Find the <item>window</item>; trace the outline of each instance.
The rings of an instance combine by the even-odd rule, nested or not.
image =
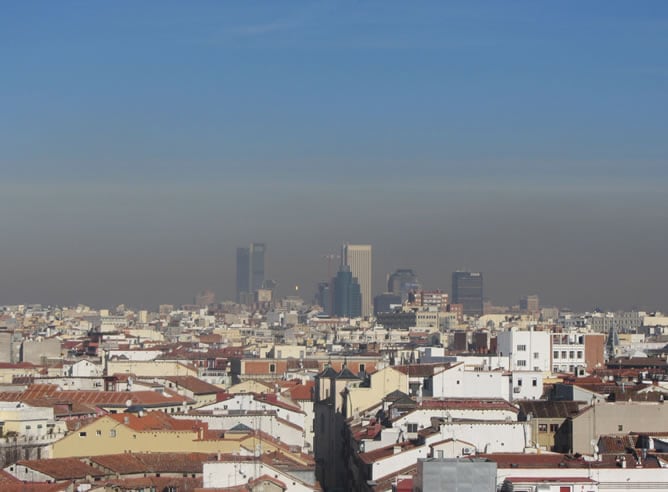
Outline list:
[[[547,432],[548,427],[547,424],[538,424],[538,431],[541,432]]]
[[[87,432],[83,431],[81,432],[79,432],[79,437],[85,438],[87,436]]]
[[[550,424],[550,432],[552,432],[554,433],[558,431],[559,425],[560,424]]]
[[[517,345],[517,351],[526,351],[526,345],[522,344],[523,345]]]
[[[100,430],[96,430],[96,436],[100,437],[102,435],[102,431]]]
[[[518,360],[517,363],[518,366],[521,367],[526,367],[527,365],[527,361],[525,360]]]
[[[116,431],[115,429],[111,429],[109,434],[111,438],[115,438],[116,436]]]
[[[31,425],[26,425],[25,428],[27,430],[31,430]]]
[[[538,359],[539,358],[539,354],[538,352],[534,352],[533,357],[534,359]]]
[[[618,431],[623,431],[623,425],[619,424],[621,425],[618,425]]]
[[[359,365],[359,372],[365,372],[365,364],[361,363]]]
[[[523,383],[522,379],[518,379],[517,381],[517,385],[521,387]]]
[[[42,424],[38,424],[37,427],[37,429],[42,429],[43,427],[43,425]]]
[[[418,424],[416,423],[408,423],[407,426],[407,432],[410,433],[417,433],[418,431]]]
[[[574,351],[570,351],[569,354],[569,358],[573,359],[575,357],[575,353]]]
[[[567,357],[567,353],[566,351],[562,351],[561,353],[561,357],[562,359],[566,359]]]
[[[271,373],[275,373],[276,371],[276,365],[272,363],[272,364],[269,365],[269,372]]]
[[[580,359],[583,357],[583,353],[582,351],[578,351],[577,354],[577,358]]]

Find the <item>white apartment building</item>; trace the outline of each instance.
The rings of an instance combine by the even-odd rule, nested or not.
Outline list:
[[[499,332],[497,336],[497,352],[499,356],[510,356],[510,370],[515,371],[524,371],[528,370],[533,371],[550,372],[552,368],[551,365],[551,342],[550,333],[545,331],[525,330],[520,330],[516,328],[512,328],[506,331]]]
[[[586,368],[585,351],[585,337],[583,334],[573,333],[566,334],[560,333],[558,334],[552,334],[552,369],[553,373],[566,372],[574,373],[578,367]]]
[[[468,366],[463,363],[458,363],[452,366],[434,374],[431,380],[431,387],[425,388],[423,393],[432,393],[428,396],[447,398],[499,398],[508,401],[527,399],[540,399],[543,392],[543,377],[541,371],[518,371],[510,372],[502,370],[486,370],[479,366]]]

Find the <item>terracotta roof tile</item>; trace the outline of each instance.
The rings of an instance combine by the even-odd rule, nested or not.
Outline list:
[[[192,492],[202,488],[202,477],[138,477],[136,478],[125,478],[109,480],[105,481],[105,485],[115,490],[122,491],[151,490],[177,490],[180,492]]]
[[[29,468],[49,476],[58,481],[78,479],[84,479],[88,476],[99,477],[105,475],[97,469],[86,464],[78,458],[53,458],[55,459],[35,460],[26,460],[18,461],[17,465]]]
[[[195,430],[200,428],[205,429],[207,425],[199,421],[174,419],[165,413],[160,411],[153,411],[141,416],[131,413],[124,413],[110,414],[103,417],[111,418],[121,424],[126,425],[136,431],[140,432],[158,430],[187,431]]]
[[[197,395],[221,393],[225,391],[218,387],[193,376],[171,376],[164,378],[190,391]]]
[[[310,401],[312,398],[312,393],[315,387],[315,381],[309,381],[304,384],[299,384],[287,390],[290,396],[293,401]]]
[[[418,408],[429,409],[451,409],[474,410],[503,410],[515,413],[519,413],[519,409],[507,401],[502,399],[472,399],[424,399]]]
[[[119,474],[152,473],[178,473],[201,474],[204,462],[215,460],[217,455],[206,453],[126,453],[122,454],[95,456],[87,459],[95,465]]]
[[[391,456],[395,453],[394,449],[395,445],[401,448],[401,452],[419,447],[408,441],[404,441],[402,442],[380,448],[364,453],[360,453],[358,456],[363,463],[368,464],[372,464],[381,459]]]

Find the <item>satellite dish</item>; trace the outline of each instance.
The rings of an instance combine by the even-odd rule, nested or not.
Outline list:
[[[128,407],[132,406],[132,399],[127,399],[129,400],[126,400],[125,404],[126,408],[130,408]]]

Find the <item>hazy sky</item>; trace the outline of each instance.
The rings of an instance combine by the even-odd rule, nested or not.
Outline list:
[[[198,290],[211,287],[222,298],[234,297],[234,248],[256,240],[268,243],[268,274],[279,281],[283,295],[297,285],[309,300],[316,282],[327,277],[327,264],[321,255],[337,251],[343,241],[374,244],[375,291],[382,291],[386,273],[398,267],[413,267],[427,288],[450,288],[450,272],[458,268],[480,269],[485,274],[486,295],[497,303],[513,303],[523,294],[538,293],[545,303],[580,308],[668,308],[665,284],[668,274],[668,5],[665,1],[531,2],[394,2],[390,1],[292,2],[95,2],[4,2],[0,13],[0,302],[89,303],[98,306],[121,303],[152,308],[161,302],[187,303]]]

